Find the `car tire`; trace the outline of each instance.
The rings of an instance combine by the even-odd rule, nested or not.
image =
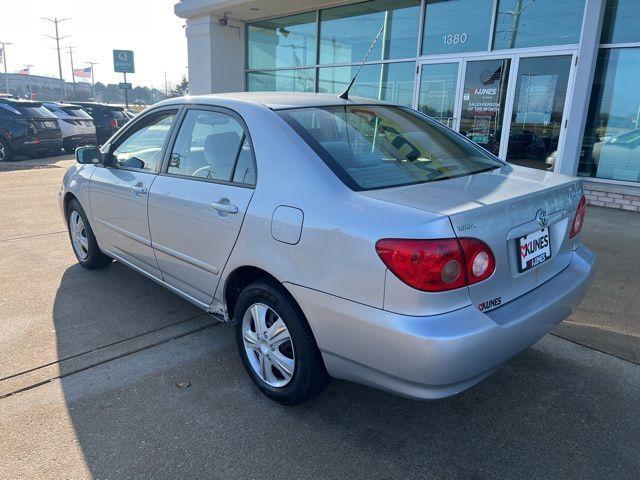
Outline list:
[[[12,161],[13,157],[13,153],[9,145],[5,140],[1,139],[0,140],[0,162],[8,162]]]
[[[259,389],[269,398],[284,405],[292,405],[301,403],[321,393],[329,383],[330,379],[310,328],[302,311],[290,295],[281,285],[267,279],[249,285],[239,294],[234,311],[234,318],[237,345],[242,362],[247,372]],[[261,316],[264,311],[264,320],[257,322],[264,328],[261,333],[254,319]]]
[[[112,262],[112,258],[106,255],[100,250],[86,215],[79,203],[77,199],[72,199],[67,208],[66,215],[69,235],[74,253],[80,265],[88,269],[93,269],[102,268],[108,265]]]

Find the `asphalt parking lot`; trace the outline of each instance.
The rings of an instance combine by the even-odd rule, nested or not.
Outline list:
[[[640,477],[640,266],[636,245],[640,239],[640,214],[589,208],[583,240],[600,255],[595,284],[578,312],[532,347],[514,358],[482,383],[455,397],[433,402],[417,402],[338,380],[322,395],[299,407],[280,407],[259,394],[243,370],[235,350],[232,329],[211,319],[183,300],[117,263],[102,271],[86,271],[76,264],[55,198],[70,156],[0,165],[0,439],[0,478],[301,478],[566,479],[636,479]]]

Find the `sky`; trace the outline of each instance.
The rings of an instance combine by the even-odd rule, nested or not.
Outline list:
[[[54,40],[43,35],[54,35],[54,24],[39,17],[62,18],[67,16],[71,19],[59,24],[59,36],[70,36],[60,41],[63,78],[71,82],[71,66],[67,46],[74,46],[73,59],[75,69],[87,67],[86,61],[95,61],[95,82],[113,83],[122,82],[122,74],[113,72],[113,49],[134,50],[136,73],[127,75],[127,81],[135,85],[154,87],[164,90],[164,71],[170,84],[178,82],[187,72],[187,44],[183,26],[185,22],[173,14],[173,7],[177,0],[2,0],[0,7],[0,41],[14,43],[6,46],[8,72],[15,72],[23,68],[25,64],[33,64],[30,70],[33,75],[59,76],[58,63]]]

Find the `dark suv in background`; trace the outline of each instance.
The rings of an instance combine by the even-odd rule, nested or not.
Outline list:
[[[56,117],[39,102],[16,100],[0,97],[0,161],[10,161],[16,153],[32,157],[41,156],[54,156],[60,153],[62,146],[62,135]]]
[[[126,115],[123,107],[93,102],[70,102],[81,107],[93,118],[96,129],[97,140],[100,145],[104,144],[118,129],[126,123],[129,119]]]

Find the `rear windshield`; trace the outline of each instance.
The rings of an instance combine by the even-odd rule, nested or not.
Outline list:
[[[30,118],[56,118],[56,116],[45,107],[43,105],[39,104],[27,106],[23,105],[15,104],[12,106],[19,111],[23,115]]]
[[[60,109],[68,115],[71,116],[76,117],[80,119],[91,119],[91,116],[84,110],[80,107],[75,108],[73,107],[60,107]]]
[[[283,110],[278,112],[348,186],[355,190],[377,189],[435,181],[469,175],[502,167],[501,163],[471,142],[461,137],[436,121],[402,107],[362,105],[347,105]]]

